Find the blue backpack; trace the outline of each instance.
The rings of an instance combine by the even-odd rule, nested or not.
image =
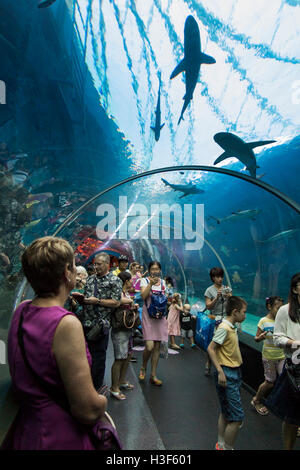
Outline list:
[[[157,292],[152,291],[152,295],[150,297],[150,302],[147,308],[148,313],[150,317],[156,319],[160,319],[167,316],[167,303],[168,301],[166,296],[163,292],[163,281],[161,281],[161,291]],[[146,282],[149,283],[149,281],[146,277]]]

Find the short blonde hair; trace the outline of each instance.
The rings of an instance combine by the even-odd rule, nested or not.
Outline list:
[[[22,256],[22,265],[23,271],[28,281],[37,295],[43,297],[57,295],[63,276],[66,265],[69,265],[72,271],[74,259],[74,251],[67,241],[58,237],[47,236],[34,240],[26,249]]]
[[[138,262],[133,262],[129,265],[129,269],[130,271],[136,266],[140,266]]]
[[[87,270],[86,270],[84,266],[76,266],[76,270],[78,274],[85,274],[83,275],[88,276]]]

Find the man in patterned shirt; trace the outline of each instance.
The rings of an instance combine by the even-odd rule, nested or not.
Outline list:
[[[114,309],[120,305],[122,290],[122,284],[121,280],[109,271],[110,261],[109,255],[105,253],[100,253],[95,258],[94,266],[95,264],[96,273],[90,276],[87,280],[84,293],[83,310],[81,319],[88,345],[92,358],[92,366],[91,373],[96,390],[102,386],[105,372],[106,351],[108,345],[111,314]]]

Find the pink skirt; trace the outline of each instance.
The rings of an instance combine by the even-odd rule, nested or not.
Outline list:
[[[174,336],[180,336],[181,334],[179,312],[175,307],[174,305],[171,305],[169,309],[168,318],[167,317],[168,327],[168,334]]]
[[[157,341],[161,341],[168,342],[168,326],[167,319],[164,317],[160,319],[151,318],[148,313],[145,303],[144,302],[142,312],[142,326],[143,338],[146,342],[148,340]]]

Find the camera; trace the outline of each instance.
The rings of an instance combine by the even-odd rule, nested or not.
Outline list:
[[[232,292],[232,289],[228,286],[224,286],[222,289],[222,294],[227,294]]]

